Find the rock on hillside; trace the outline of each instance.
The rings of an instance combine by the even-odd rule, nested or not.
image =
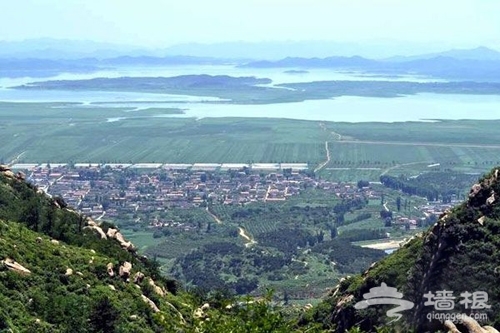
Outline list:
[[[376,326],[385,325],[394,318],[387,318],[386,311],[391,307],[383,306],[371,306],[364,310],[355,310],[354,305],[363,299],[363,295],[383,283],[396,288],[404,295],[404,299],[414,303],[414,309],[401,312],[403,319],[390,324],[401,331],[434,332],[444,328],[444,323],[436,320],[428,320],[427,315],[432,311],[438,311],[425,303],[429,300],[423,294],[445,290],[452,291],[456,304],[450,312],[470,314],[471,310],[458,302],[462,299],[460,293],[482,291],[487,292],[489,309],[479,309],[475,311],[487,313],[488,319],[486,323],[500,328],[500,169],[495,169],[472,187],[467,201],[442,215],[436,224],[423,234],[410,240],[400,249],[371,267],[363,274],[345,279],[331,291],[327,299],[310,313],[302,318],[303,322],[321,320],[326,327],[332,325],[336,326],[336,332],[343,332],[356,325],[366,331],[373,331]],[[467,332],[467,328],[457,324],[459,332]]]

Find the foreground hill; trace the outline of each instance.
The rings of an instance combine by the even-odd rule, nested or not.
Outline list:
[[[270,296],[257,302],[233,299],[218,293],[210,297],[203,294],[188,293],[179,289],[176,282],[160,275],[156,263],[136,254],[135,247],[124,239],[118,230],[108,223],[98,224],[67,208],[60,198],[51,198],[24,181],[24,174],[15,174],[5,166],[0,166],[0,332],[251,332],[291,332],[292,326],[270,302]]]
[[[485,313],[488,318],[481,323],[500,327],[500,290],[499,286],[500,254],[498,250],[500,246],[500,169],[495,169],[472,187],[467,201],[442,215],[438,222],[422,235],[411,240],[392,255],[375,264],[363,274],[345,279],[333,290],[328,298],[315,310],[311,317],[303,318],[304,322],[313,320],[322,321],[325,327],[334,325],[337,332],[344,332],[355,325],[366,331],[373,331],[376,326],[386,326],[393,318],[388,318],[385,312],[395,306],[375,306],[362,310],[356,310],[355,306],[371,288],[380,287],[384,283],[402,293],[404,300],[414,302],[414,307],[410,310],[401,312],[404,318],[389,325],[397,331],[434,332],[443,328],[443,323],[432,318],[433,312],[439,312],[470,315],[476,313]],[[427,303],[429,292],[437,295],[439,291],[451,291],[448,295],[456,298],[447,298],[455,303],[452,309],[438,311]],[[471,304],[458,303],[464,299],[460,294],[465,293],[486,292],[488,297],[485,302],[486,307],[477,307],[471,310]],[[491,328],[488,330],[478,330],[473,332],[497,332]]]

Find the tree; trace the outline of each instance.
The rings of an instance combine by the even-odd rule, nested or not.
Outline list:
[[[200,180],[203,184],[204,183],[207,181],[207,175],[204,173],[200,175]]]
[[[337,227],[333,226],[330,230],[330,235],[331,239],[335,239],[337,237],[338,233]]]
[[[359,180],[357,184],[357,187],[361,189],[361,188],[368,187],[370,185],[369,181],[363,180]]]
[[[92,310],[90,318],[90,322],[91,332],[107,333],[111,333],[115,332],[115,323],[119,316],[119,314],[117,310],[108,297],[104,296],[96,302]]]
[[[401,208],[401,197],[398,196],[396,200],[397,211],[399,212]]]
[[[325,232],[321,231],[317,234],[317,239],[318,243],[322,243],[324,239],[324,233]]]
[[[284,289],[283,302],[284,300],[284,305],[288,305],[289,303],[289,296],[287,291],[285,290]]]

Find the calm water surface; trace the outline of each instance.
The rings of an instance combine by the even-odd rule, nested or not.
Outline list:
[[[284,69],[245,69],[228,66],[176,66],[178,67],[144,68],[137,67],[83,74],[63,74],[48,78],[0,78],[0,101],[21,102],[79,102],[86,106],[92,103],[107,103],[98,106],[109,107],[133,107],[138,109],[136,116],[140,115],[140,110],[149,107],[174,107],[184,109],[185,115],[158,115],[154,117],[259,117],[352,122],[373,122],[421,121],[431,119],[500,119],[500,96],[421,94],[396,98],[351,97],[347,96],[333,99],[264,105],[241,105],[206,103],[220,100],[214,97],[122,92],[76,91],[33,91],[6,89],[10,87],[36,81],[55,80],[88,79],[99,77],[144,76],[142,77],[170,76],[198,74],[266,77],[273,80],[273,84],[292,82],[308,82],[324,80],[388,80],[425,82],[434,81],[427,78],[410,76],[385,78],[365,76],[359,73],[336,72],[329,70],[311,70],[306,73],[292,74],[284,73]],[[125,121],[128,116],[124,116],[110,121]]]

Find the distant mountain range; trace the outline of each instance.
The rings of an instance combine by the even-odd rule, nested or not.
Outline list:
[[[435,54],[431,54],[409,57],[397,57],[381,60],[369,59],[357,56],[349,57],[305,58],[290,57],[275,61],[258,61],[246,63],[241,67],[252,68],[290,68],[309,69],[318,68],[364,72],[368,74],[381,75],[421,75],[448,79],[465,80],[498,81],[500,77],[500,52],[483,47],[469,50],[453,50]]]
[[[308,58],[317,57],[324,58],[332,56],[340,56],[344,57],[359,56],[372,59],[413,60],[424,57],[447,56],[459,59],[494,60],[500,60],[500,52],[484,47],[467,50],[452,49],[451,45],[431,43],[420,44],[396,41],[365,41],[355,42],[313,41],[303,41],[227,42],[207,44],[195,43],[187,43],[168,46],[159,46],[155,48],[81,40],[72,40],[44,38],[19,41],[0,41],[0,58],[70,59],[91,58],[103,59],[127,56],[136,57],[140,56],[161,57],[180,55],[207,58],[277,60],[289,57],[297,57]],[[441,52],[449,48],[451,51]]]
[[[456,59],[461,60],[470,60],[493,61],[500,61],[500,52],[486,47],[482,46],[477,48],[469,49],[453,49],[448,51],[437,53],[433,53],[414,56],[408,56],[406,57],[400,56],[388,58],[387,60],[394,61],[406,61],[413,60],[426,59],[438,57],[447,57]]]
[[[373,57],[351,56],[330,56],[334,54],[366,54],[366,47],[350,43],[316,42],[273,42],[251,43],[242,42],[211,44],[184,44],[162,49],[142,49],[132,46],[84,41],[72,41],[48,39],[39,39],[20,42],[0,42],[0,77],[48,77],[64,72],[82,73],[127,66],[167,66],[190,65],[233,65],[251,68],[280,68],[305,70],[315,68],[358,71],[376,75],[403,75],[414,74],[456,80],[500,81],[500,52],[486,47],[480,47],[472,49],[454,49],[444,52],[405,56],[395,56],[378,59]],[[294,56],[275,58],[282,54],[288,55],[301,54],[314,54],[319,56]],[[307,52],[299,52],[299,46],[308,46]]]

